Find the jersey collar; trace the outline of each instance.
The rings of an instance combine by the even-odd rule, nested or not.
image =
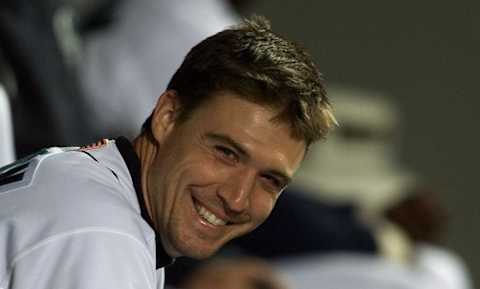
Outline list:
[[[161,242],[161,237],[159,233],[154,229],[153,222],[149,215],[147,211],[141,186],[141,165],[140,160],[133,147],[129,140],[124,137],[119,137],[114,141],[117,147],[129,170],[136,193],[140,208],[142,218],[146,221],[155,232],[156,246],[156,269],[172,264],[174,262],[174,258],[170,257],[166,252]]]

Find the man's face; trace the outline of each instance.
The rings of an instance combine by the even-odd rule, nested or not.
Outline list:
[[[305,152],[305,142],[291,137],[289,125],[270,121],[278,112],[268,108],[242,99],[229,92],[216,95],[194,111],[188,120],[181,123],[161,114],[170,110],[156,109],[157,122],[153,122],[154,137],[158,140],[157,152],[147,175],[147,190],[154,222],[162,237],[162,241],[168,253],[175,256],[189,256],[195,258],[204,258],[209,256],[230,240],[251,231],[266,220],[272,209],[278,196],[300,164]],[[163,123],[162,128],[158,128],[158,123]]]

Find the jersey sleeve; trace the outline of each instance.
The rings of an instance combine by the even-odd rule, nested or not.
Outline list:
[[[22,253],[14,259],[11,265],[10,275],[7,279],[8,285],[1,288],[18,289],[101,289],[111,288],[120,289],[150,289],[157,288],[157,284],[154,260],[146,247],[139,241],[132,236],[122,232],[110,231],[101,229],[86,229],[63,233],[49,238],[35,245]]]

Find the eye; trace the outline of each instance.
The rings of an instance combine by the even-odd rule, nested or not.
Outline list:
[[[285,186],[277,177],[269,175],[262,175],[263,179],[265,180],[267,184],[270,189],[271,190],[275,192],[280,192],[283,188]]]
[[[220,154],[222,158],[231,161],[238,161],[238,156],[235,151],[227,147],[219,145],[216,145],[215,148],[216,152]]]

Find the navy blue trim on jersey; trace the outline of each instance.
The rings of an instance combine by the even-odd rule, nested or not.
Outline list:
[[[25,169],[28,167],[29,163],[25,163],[16,167],[14,167],[1,173],[0,176],[0,186],[15,182],[20,181],[22,180],[25,173]]]
[[[94,160],[94,161],[99,162],[93,155],[88,152],[84,150],[80,150],[80,152],[84,153]],[[109,168],[108,168],[110,171],[118,181],[119,178],[116,172]]]
[[[174,258],[173,258],[167,254],[161,242],[161,238],[160,234],[156,231],[153,225],[153,221],[149,215],[145,205],[145,202],[141,185],[141,165],[140,160],[133,147],[129,140],[124,137],[119,137],[114,141],[127,166],[130,173],[137,196],[139,202],[141,213],[142,218],[148,223],[155,232],[156,242],[156,269],[172,264],[174,262]]]

